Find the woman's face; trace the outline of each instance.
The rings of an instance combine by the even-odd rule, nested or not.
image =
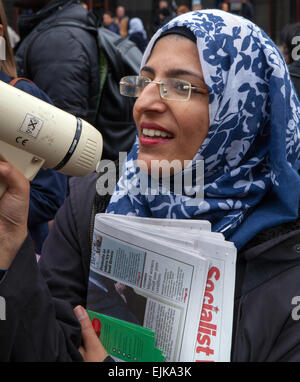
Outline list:
[[[209,98],[208,94],[192,93],[189,101],[174,101],[162,99],[159,92],[159,86],[155,84],[149,84],[136,101],[133,114],[138,130],[140,144],[138,160],[145,162],[149,171],[153,160],[157,161],[166,160],[170,163],[174,160],[179,160],[183,169],[185,160],[190,161],[194,157],[207,135],[209,128]],[[176,78],[188,81],[194,86],[206,90],[196,44],[187,38],[175,35],[168,35],[158,40],[154,47],[150,57],[140,73],[155,81],[159,81],[163,78]],[[155,135],[159,131],[169,134],[166,137]]]

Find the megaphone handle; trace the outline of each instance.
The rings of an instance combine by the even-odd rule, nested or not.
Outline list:
[[[5,183],[1,178],[0,180],[0,199],[1,199],[7,187]]]

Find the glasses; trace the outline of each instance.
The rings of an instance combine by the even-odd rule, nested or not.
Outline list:
[[[146,86],[152,83],[159,85],[160,95],[162,99],[170,100],[183,101],[188,101],[190,98],[192,92],[204,94],[209,94],[208,89],[200,88],[192,86],[190,82],[184,80],[173,78],[164,78],[159,81],[153,81],[149,78],[144,76],[126,76],[121,79],[120,84],[120,91],[121,95],[129,97],[139,97]]]

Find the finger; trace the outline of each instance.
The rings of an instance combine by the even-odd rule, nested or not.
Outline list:
[[[29,182],[24,176],[18,169],[8,162],[0,161],[0,178],[2,182],[5,182],[6,186],[9,190],[9,192],[20,196],[21,199],[26,199],[29,193]]]

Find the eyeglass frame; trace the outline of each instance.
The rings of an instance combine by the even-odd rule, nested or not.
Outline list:
[[[209,94],[209,90],[193,86],[192,85],[189,81],[184,80],[176,78],[163,78],[159,81],[155,81],[150,79],[149,77],[141,75],[133,75],[129,76],[126,76],[120,79],[119,85],[123,85],[128,84],[130,83],[126,82],[122,83],[122,81],[126,78],[137,78],[141,77],[149,81],[148,83],[143,89],[140,94],[140,95],[134,96],[133,96],[122,94],[121,89],[120,90],[120,94],[124,96],[137,98],[141,95],[142,91],[150,84],[152,83],[158,85],[159,85],[159,93],[161,98],[165,100],[172,101],[189,101],[191,96],[192,92],[206,95]],[[170,98],[166,98],[163,94],[163,87],[164,83],[162,81],[165,80],[174,80],[181,81],[185,83],[186,83],[189,88],[189,92],[187,97],[186,99],[178,98],[174,99]]]

